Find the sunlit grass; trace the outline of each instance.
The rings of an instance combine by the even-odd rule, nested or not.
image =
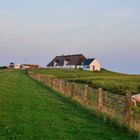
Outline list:
[[[122,128],[116,127],[115,123],[108,122],[104,122],[102,118],[96,114],[90,112],[83,108],[78,104],[69,100],[69,99],[62,96],[56,92],[45,86],[31,79],[26,75],[24,71],[20,71],[16,72],[6,72],[0,73],[0,140],[10,139],[25,140],[31,139],[36,140],[47,139],[51,140],[58,139],[62,140],[63,139],[71,139],[69,140],[75,139],[79,140],[83,139],[88,140],[92,139],[99,140],[131,140],[135,139],[128,131]]]
[[[40,69],[36,70],[32,70],[32,72],[46,74],[51,77],[55,77],[65,79],[71,81],[75,81],[81,83],[88,83],[91,87],[98,88],[103,88],[103,89],[114,93],[119,94],[125,95],[126,91],[127,90],[128,90],[135,93],[139,93],[140,91],[140,76],[138,75],[131,75],[123,74],[112,72],[105,70],[100,71],[102,72],[92,72],[80,70],[71,70],[53,69]]]

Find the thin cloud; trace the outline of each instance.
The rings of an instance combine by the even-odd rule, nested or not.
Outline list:
[[[15,17],[17,14],[15,12],[7,10],[2,10],[4,11],[0,11],[0,18],[1,16],[6,17]]]

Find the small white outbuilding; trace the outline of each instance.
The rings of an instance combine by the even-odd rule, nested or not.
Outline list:
[[[19,64],[15,64],[14,67],[16,69],[20,69],[20,65]]]
[[[101,64],[94,58],[88,58],[90,59],[86,59],[83,63],[83,67],[82,65],[83,69],[83,70],[96,71],[100,71],[101,69]]]

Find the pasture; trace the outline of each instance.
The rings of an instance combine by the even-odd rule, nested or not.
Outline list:
[[[102,71],[100,72],[92,72],[80,70],[71,70],[53,69],[35,69],[37,70],[32,70],[32,72],[37,73],[46,74],[51,77],[55,77],[65,79],[69,81],[77,82],[80,83],[84,83],[89,85],[94,88],[102,88],[102,89],[116,94],[125,95],[126,91],[127,90],[131,91],[133,94],[138,93],[140,92],[140,75],[130,75],[118,73],[113,72],[102,69]]]
[[[26,75],[25,71],[6,71],[0,73],[0,140],[11,139],[22,140],[47,140],[45,139],[51,140],[58,139],[63,140],[61,139],[73,140],[71,139],[80,140],[80,139],[87,140],[131,140],[136,139],[136,136],[133,135],[126,129],[118,127],[111,121],[103,121],[103,118],[98,114],[92,113],[82,107],[77,103],[74,102],[54,91],[48,87],[30,78]],[[54,73],[52,71],[48,73]]]

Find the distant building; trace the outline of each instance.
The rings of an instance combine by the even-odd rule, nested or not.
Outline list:
[[[47,68],[70,68],[68,69],[82,68],[82,64],[86,59],[86,57],[82,54],[77,54],[73,55],[68,55],[56,56],[47,66]]]
[[[14,69],[20,69],[20,65],[19,64],[15,64],[14,67]]]
[[[23,69],[35,69],[39,68],[39,65],[31,64],[24,64],[20,65],[20,68]]]
[[[25,64],[23,64],[19,66],[21,67],[19,68],[24,69],[29,69],[29,65]]]
[[[83,70],[96,71],[100,71],[101,69],[101,64],[94,58],[89,58],[91,59],[86,59],[83,63]]]
[[[15,66],[13,62],[11,62],[9,66],[10,69],[14,69],[14,65]]]

